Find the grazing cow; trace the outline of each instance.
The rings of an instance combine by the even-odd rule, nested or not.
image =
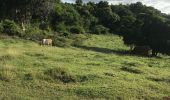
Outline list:
[[[51,45],[52,47],[52,39],[43,39],[42,41],[42,45],[46,45],[50,46]]]
[[[148,46],[138,46],[134,47],[134,49],[132,51],[133,55],[134,54],[145,56],[151,56],[152,54],[152,49]]]

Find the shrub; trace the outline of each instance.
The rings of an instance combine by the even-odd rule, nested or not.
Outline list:
[[[16,35],[18,36],[22,34],[22,30],[21,29],[14,21],[9,20],[5,19],[7,20],[4,20],[2,24],[3,28],[3,32],[11,36]]]
[[[104,75],[112,77],[115,77],[115,74],[110,72],[105,72]]]
[[[77,35],[72,35],[72,37],[71,37],[73,41],[72,44],[72,45],[77,46],[82,45],[84,41],[88,39],[88,36],[83,34],[75,34]]]
[[[77,75],[77,81],[80,82],[90,81],[91,79],[91,81],[97,79],[98,78],[102,78],[100,76],[93,74],[89,74],[85,75]]]
[[[49,24],[48,22],[44,22],[44,21],[40,23],[39,28],[39,29],[43,30],[50,31]]]
[[[76,77],[74,75],[70,74],[68,70],[64,68],[59,67],[57,68],[48,69],[48,70],[44,72],[44,74],[49,76],[53,79],[55,80],[59,80],[64,83],[76,82]]]
[[[105,34],[109,33],[109,29],[101,25],[96,25],[94,28],[93,30],[92,28],[92,32],[95,34]]]
[[[61,33],[53,37],[53,45],[55,46],[64,47],[68,47],[72,45],[76,46],[81,45],[87,38],[88,40],[88,36],[83,34],[70,34],[67,32],[63,33]]]
[[[85,32],[84,28],[79,26],[74,26],[70,28],[70,32],[76,34],[84,34]]]
[[[66,31],[65,32],[61,32],[60,35],[60,36],[69,37],[70,35],[70,33]]]
[[[24,75],[24,79],[27,80],[34,80],[35,75],[34,77],[33,73],[28,73]]]
[[[73,41],[71,39],[64,37],[60,36],[56,36],[55,38],[54,36],[53,43],[54,46],[65,47],[69,47],[72,43]]]
[[[54,30],[60,32],[64,32],[68,30],[66,25],[63,23],[59,23],[58,25],[54,26]]]
[[[28,30],[26,30],[24,35],[23,36],[24,38],[36,41],[38,40],[39,41],[44,38],[47,38],[52,36],[51,32],[52,34],[52,32],[48,30],[49,31],[45,30],[40,30],[38,26],[34,25],[36,26],[31,25],[33,26],[29,26],[28,24],[27,29]]]
[[[8,61],[13,59],[13,56],[8,54],[6,55],[4,55],[0,56],[0,61]]]
[[[25,32],[24,36],[23,37],[27,39],[34,40],[39,40],[44,37],[42,36],[44,35],[40,34],[41,32],[39,29],[39,28],[31,26],[28,26],[26,31]]]

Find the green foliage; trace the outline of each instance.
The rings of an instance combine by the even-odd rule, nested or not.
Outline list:
[[[58,30],[56,31],[63,33],[61,32],[65,32],[68,31],[68,27],[63,23],[59,23],[59,24],[55,26],[55,30]]]
[[[49,31],[50,30],[49,25],[49,23],[47,22],[41,22],[39,26],[40,29],[43,30]]]
[[[75,10],[73,6],[66,4],[68,5],[58,4],[57,3],[55,13],[52,15],[54,16],[51,21],[53,29],[56,31],[61,32],[70,31],[70,28],[74,33],[74,29],[75,30],[82,33],[84,29],[78,27],[76,28],[77,27],[73,28],[75,26],[81,25],[79,23],[79,19],[81,19],[79,13]]]
[[[103,24],[102,25],[111,29],[112,29],[113,25],[118,21],[120,20],[120,19],[119,15],[113,12],[111,8],[111,6],[109,6],[107,1],[100,1],[97,5],[98,9],[97,7],[95,15],[99,18],[99,22]]]
[[[83,27],[78,26],[74,26],[70,28],[70,32],[74,34],[82,34],[86,32],[84,30]]]
[[[73,40],[72,45],[76,46],[80,46],[81,45],[88,39],[89,39],[89,36],[82,34],[76,34],[69,37]]]
[[[93,32],[92,30],[93,34],[105,34],[109,33],[109,29],[101,25],[96,25],[93,30]]]
[[[70,47],[71,45],[75,46],[83,44],[85,40],[87,40],[89,37],[87,35],[83,34],[70,34],[66,32],[62,32],[64,33],[61,33],[55,36],[55,38],[53,38],[53,44],[54,46],[65,47]]]
[[[81,0],[77,0],[74,2],[78,5],[82,5],[83,1]]]
[[[80,17],[79,13],[75,10],[73,6],[69,5],[57,5],[56,8],[56,10],[54,15],[56,18],[52,20],[57,23],[56,21],[62,22],[63,20],[66,25],[74,25],[78,23],[80,18]]]
[[[26,31],[23,33],[22,38],[29,39],[30,40],[39,41],[43,39],[43,38],[47,38],[52,37],[53,34],[51,33],[53,33],[49,28],[41,30],[39,28],[39,23],[38,25],[34,24],[30,25],[26,25]]]
[[[54,37],[53,41],[53,45],[56,46],[63,47],[67,47],[71,46],[71,45],[73,41],[73,40],[70,39],[65,37],[59,36],[55,36],[57,37]]]
[[[109,3],[106,1],[101,1],[97,4],[98,8],[102,8],[109,7]]]
[[[19,35],[20,36],[22,34],[21,29],[14,21],[9,20],[5,19],[7,20],[4,20],[2,24],[3,28],[3,32],[11,36],[15,35]]]

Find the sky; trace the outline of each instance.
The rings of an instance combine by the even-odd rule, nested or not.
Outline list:
[[[111,4],[120,4],[118,3],[127,4],[134,3],[139,1],[148,6],[150,6],[155,7],[155,8],[160,10],[164,13],[170,14],[170,0],[103,0],[103,1],[107,1]],[[76,1],[74,0],[61,0],[64,2],[73,3]],[[97,2],[102,0],[83,0],[83,2],[87,2],[90,1]]]

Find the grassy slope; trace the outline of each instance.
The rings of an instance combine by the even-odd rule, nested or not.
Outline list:
[[[161,56],[164,58],[149,58],[133,56],[123,54],[122,50],[128,50],[128,47],[124,46],[120,38],[116,36],[104,36],[92,35],[91,38],[86,41],[83,46],[77,47],[64,48],[50,47],[41,47],[37,44],[33,42],[22,40],[5,39],[0,41],[0,99],[27,99],[45,100],[48,99],[113,99],[120,99],[124,100],[131,99],[129,100],[144,99],[152,100],[160,99],[165,96],[170,96],[170,56]],[[71,75],[73,75],[78,79],[83,80],[66,84],[60,81],[47,78],[44,74],[45,71],[51,68],[56,68],[59,67],[67,69]]]

